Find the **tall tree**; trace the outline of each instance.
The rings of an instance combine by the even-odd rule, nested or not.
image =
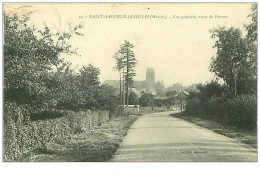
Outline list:
[[[247,16],[250,18],[251,18],[251,23],[247,25],[245,25],[247,32],[247,39],[252,42],[256,42],[257,40],[257,4],[253,4],[251,7],[252,13]]]
[[[4,14],[4,89],[5,100],[19,105],[26,106],[28,110],[33,111],[37,109],[44,109],[55,96],[53,84],[53,80],[54,72],[60,68],[62,68],[64,63],[60,55],[64,53],[69,54],[77,53],[69,44],[69,40],[73,34],[81,34],[77,31],[82,25],[77,26],[68,32],[63,32],[53,33],[47,26],[42,30],[38,30],[33,26],[28,26],[29,17],[28,15],[22,16]]]
[[[113,68],[119,72],[119,81],[120,97],[120,102],[122,106],[123,104],[123,100],[124,96],[123,98],[122,87],[122,77],[123,75],[122,70],[123,70],[125,66],[125,62],[123,58],[121,53],[117,52],[116,52],[114,56],[112,57],[115,58],[116,62],[116,66]]]
[[[241,37],[242,34],[240,30],[232,27],[228,29],[221,27],[222,28],[211,30],[212,37],[217,39],[213,48],[217,48],[217,52],[216,57],[212,56],[212,61],[210,66],[210,70],[215,73],[217,77],[222,78],[225,82],[230,90],[231,94],[236,96],[238,93],[242,93],[246,88],[246,83],[247,79],[246,77],[250,74],[249,68],[249,64],[247,60],[248,55],[248,51],[247,44],[245,39]]]
[[[249,52],[248,56],[248,60],[252,74],[253,75],[249,77],[249,83],[251,82],[250,87],[254,86],[253,87],[254,93],[256,93],[257,89],[257,4],[253,4],[251,7],[252,13],[247,16],[250,18],[251,18],[251,23],[244,26],[246,27],[247,33],[246,38]]]
[[[125,40],[125,41],[120,47],[119,53],[122,55],[122,60],[125,62],[124,65],[123,71],[125,69],[124,73],[123,75],[125,80],[126,98],[126,104],[128,107],[129,101],[129,89],[133,81],[133,77],[136,75],[135,72],[134,68],[137,64],[137,60],[136,59],[133,51],[134,45],[129,42]]]
[[[82,95],[81,102],[81,106],[87,109],[97,109],[98,107],[97,102],[98,94],[98,90],[100,87],[100,83],[99,78],[100,70],[92,65],[90,64],[87,66],[83,66],[79,71],[80,73],[78,77],[79,77],[79,87]]]

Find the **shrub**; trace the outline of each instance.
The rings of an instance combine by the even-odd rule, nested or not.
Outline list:
[[[256,127],[257,117],[257,100],[255,95],[242,95],[231,99],[227,100],[226,107],[226,119],[227,123],[235,125],[239,127],[248,128],[252,128]]]
[[[188,115],[192,115],[204,118],[208,118],[212,120],[233,125],[240,128],[247,129],[251,129],[256,127],[257,117],[257,101],[255,95],[241,95],[228,99],[221,97],[211,97],[210,99],[202,101],[198,97],[194,97],[187,100],[186,108],[185,111]]]
[[[188,114],[193,115],[198,115],[200,111],[201,105],[201,100],[200,102],[199,98],[195,97],[191,99],[187,99],[186,104],[185,112]]]
[[[74,133],[80,133],[88,130],[100,125],[109,120],[109,111],[83,111],[75,112],[71,111],[66,115],[62,117],[54,119],[41,120],[33,121],[23,121],[23,120],[15,122],[16,115],[13,113],[13,109],[11,105],[8,106],[7,102],[5,106],[4,123],[4,161],[18,161],[27,153],[35,151],[48,152],[48,144],[53,143],[60,143],[64,142],[64,139],[68,139]],[[17,113],[21,116],[22,113]]]

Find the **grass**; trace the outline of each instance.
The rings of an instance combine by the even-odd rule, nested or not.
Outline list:
[[[85,132],[74,134],[68,139],[61,142],[52,143],[47,146],[47,150],[41,150],[32,153],[24,157],[23,161],[50,162],[102,162],[109,161],[112,157],[114,153],[117,149],[122,140],[126,135],[128,130],[133,123],[139,116],[133,115],[132,116],[116,118],[110,120],[99,126],[94,129]]]
[[[233,138],[241,142],[249,145],[255,148],[257,148],[257,134],[256,129],[254,130],[246,130],[232,126],[224,124],[222,124],[206,119],[199,118],[187,115],[183,112],[179,113],[171,114],[172,116],[183,119],[187,121],[195,124],[202,127],[206,128],[215,132],[222,135],[226,136],[230,138]]]

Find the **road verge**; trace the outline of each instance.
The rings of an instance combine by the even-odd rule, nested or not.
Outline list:
[[[240,142],[247,144],[255,148],[257,148],[257,135],[256,130],[252,131],[246,130],[244,130],[240,128],[236,128],[236,127],[224,124],[222,124],[205,119],[199,118],[185,114],[185,112],[178,112],[180,113],[175,113],[171,114],[171,116],[182,119],[195,124],[204,128],[206,128],[219,134],[226,136],[230,138],[233,138],[239,141]]]

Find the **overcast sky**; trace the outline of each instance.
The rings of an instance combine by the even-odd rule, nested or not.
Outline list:
[[[82,21],[85,27],[82,31],[85,36],[71,39],[72,46],[80,48],[78,51],[81,56],[74,56],[66,57],[76,68],[90,63],[99,68],[101,72],[100,77],[100,81],[118,79],[118,72],[114,71],[115,61],[112,57],[119,48],[122,43],[126,40],[130,41],[135,46],[134,50],[138,63],[136,70],[137,75],[135,80],[144,80],[147,66],[155,68],[155,75],[156,81],[163,81],[166,86],[182,81],[184,85],[209,82],[213,77],[213,74],[209,72],[209,68],[211,57],[217,52],[212,47],[215,41],[211,39],[210,29],[216,28],[222,26],[232,26],[240,28],[245,33],[243,25],[249,23],[250,19],[246,16],[251,12],[250,9],[251,4],[245,3],[227,4],[229,3],[207,4],[202,4],[198,3],[172,4],[168,3],[164,4],[143,4],[139,3],[135,4],[102,4],[98,3],[92,4],[41,4],[37,3],[29,7],[22,4],[14,6],[11,4],[5,5],[5,10],[15,7],[17,12],[21,14],[27,11],[34,11],[31,23],[40,27],[44,22],[49,26],[64,29],[69,22],[76,24]],[[137,19],[115,18],[111,19],[89,18],[89,15],[159,15],[167,16],[167,18],[153,19]],[[208,16],[212,15],[213,18],[202,19],[198,16]],[[187,18],[181,19],[182,16],[194,16],[198,18]],[[227,18],[215,18],[215,15],[222,16],[227,16]],[[173,18],[173,15],[180,16],[180,19]],[[83,15],[83,19],[78,17]],[[17,7],[24,6],[20,8]]]

